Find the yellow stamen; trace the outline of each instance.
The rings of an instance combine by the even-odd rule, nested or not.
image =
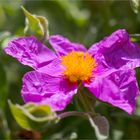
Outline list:
[[[95,59],[88,53],[86,53],[78,51],[76,52],[77,51],[73,51],[68,54],[62,57],[61,60],[62,60],[61,63],[64,67],[64,71],[63,72],[64,76],[66,76],[71,82],[75,82],[81,80],[81,81],[85,81],[90,80],[91,77],[93,77],[93,70],[95,69],[96,65]]]

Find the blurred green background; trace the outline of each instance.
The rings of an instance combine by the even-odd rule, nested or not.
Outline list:
[[[20,7],[22,5],[29,11],[34,14],[45,16],[49,22],[49,28],[50,34],[60,34],[67,37],[71,40],[75,42],[79,42],[84,44],[85,46],[90,47],[94,43],[98,41],[107,35],[120,28],[124,28],[131,34],[140,33],[140,12],[136,13],[134,12],[132,3],[126,0],[122,1],[116,0],[103,1],[93,0],[22,0],[0,0],[0,139],[13,139],[20,138],[18,139],[30,138],[32,139],[41,137],[43,139],[96,139],[95,136],[94,131],[91,127],[88,121],[81,118],[76,117],[72,117],[66,118],[57,124],[47,126],[47,128],[40,132],[28,132],[23,130],[15,121],[10,112],[7,102],[9,98],[13,103],[23,104],[21,97],[20,92],[22,81],[22,77],[26,72],[32,70],[28,67],[22,65],[14,59],[4,54],[3,49],[6,45],[8,41],[12,38],[16,36],[23,36],[23,32],[25,25],[25,17]],[[134,115],[130,116],[118,109],[104,103],[99,103],[96,107],[96,111],[105,116],[106,116],[109,121],[110,125],[110,134],[109,139],[117,140],[128,139],[140,139],[140,99],[138,99],[137,109]],[[75,110],[76,108],[75,104],[70,104],[67,108],[67,110]],[[137,70],[137,76],[138,82],[140,79],[140,70]]]

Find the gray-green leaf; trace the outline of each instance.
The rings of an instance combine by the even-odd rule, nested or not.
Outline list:
[[[29,130],[34,129],[40,129],[44,127],[47,123],[51,121],[56,121],[57,119],[57,117],[54,111],[53,113],[51,109],[48,105],[38,105],[31,103],[25,104],[27,105],[19,106],[21,105],[11,103],[11,101],[9,101],[9,105],[12,113],[14,117],[17,122],[21,127]]]
[[[48,26],[48,22],[46,18],[42,16],[39,16],[32,14],[29,12],[23,7],[21,7],[26,17],[25,23],[26,25],[24,30],[25,34],[33,35],[37,37],[41,40],[45,41],[45,38],[46,40],[49,36]]]
[[[88,118],[92,127],[94,128],[97,139],[102,140],[107,139],[109,134],[109,124],[107,119],[103,116],[98,115],[94,117],[93,117],[90,115],[88,115]]]

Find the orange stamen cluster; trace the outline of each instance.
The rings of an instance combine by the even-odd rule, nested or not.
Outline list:
[[[64,76],[66,76],[71,82],[75,82],[80,80],[81,81],[85,81],[90,80],[91,77],[93,77],[93,71],[96,66],[96,63],[94,58],[88,53],[86,53],[78,51],[76,52],[77,51],[73,51],[68,54],[60,58],[62,59],[61,63],[64,67],[64,71],[63,72]]]

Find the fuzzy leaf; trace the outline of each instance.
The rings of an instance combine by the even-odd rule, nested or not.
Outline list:
[[[109,124],[107,119],[103,116],[98,115],[94,117],[93,117],[90,115],[88,115],[88,118],[92,127],[94,128],[97,139],[102,140],[107,139],[109,134]]]
[[[25,29],[24,30],[25,34],[33,35],[38,37],[39,39],[43,40],[47,39],[49,35],[48,28],[48,22],[46,18],[42,16],[39,16],[32,14],[29,12],[23,7],[21,7],[26,17],[25,23],[26,23]]]
[[[57,118],[55,113],[53,112],[52,111],[50,107],[46,105],[38,105],[31,103],[29,103],[25,105],[21,106],[17,104],[15,105],[9,101],[9,105],[12,113],[14,117],[17,122],[21,127],[29,130],[34,129],[38,129],[36,130],[43,128],[47,123],[51,121],[55,121]]]

